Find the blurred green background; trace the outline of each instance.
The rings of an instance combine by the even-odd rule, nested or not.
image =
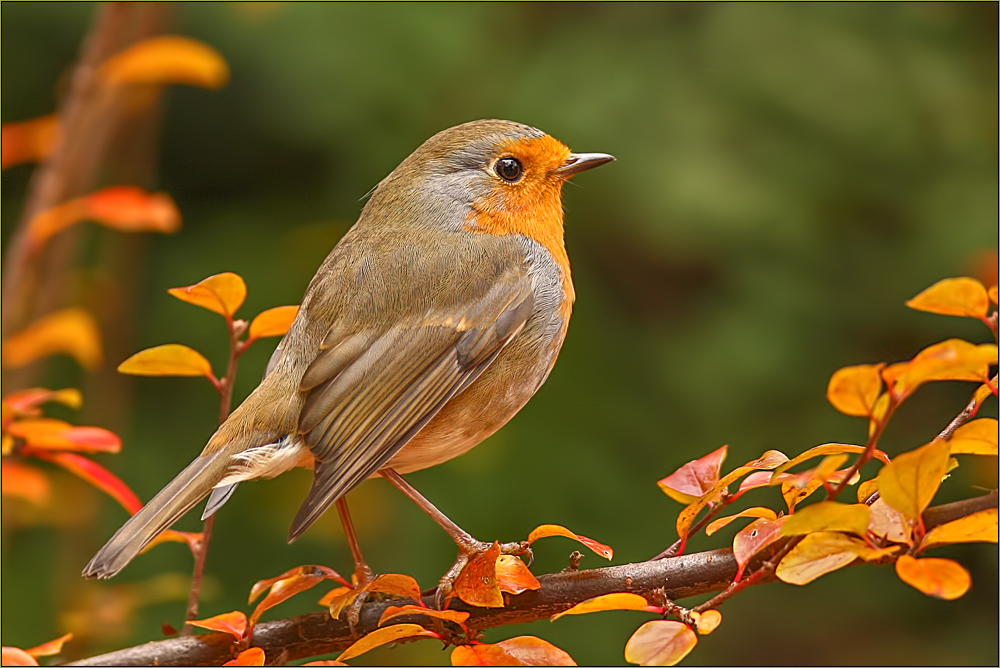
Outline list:
[[[217,420],[217,395],[203,379],[116,378],[113,367],[135,350],[172,341],[194,346],[223,368],[227,341],[220,317],[170,298],[165,291],[225,270],[241,273],[250,288],[243,318],[275,305],[297,303],[316,267],[361,211],[363,195],[425,139],[446,127],[477,118],[507,118],[540,127],[577,150],[612,152],[619,160],[566,187],[567,239],[579,299],[565,347],[548,383],[508,426],[468,455],[409,477],[420,490],[476,537],[516,541],[540,523],[558,523],[614,546],[616,564],[647,559],[674,541],[677,504],[658,491],[655,481],[726,442],[732,467],[775,447],[791,455],[823,442],[864,442],[865,423],[836,413],[823,396],[830,373],[846,364],[907,359],[925,346],[955,335],[985,343],[990,334],[980,323],[910,311],[902,302],[942,277],[995,275],[998,240],[997,3],[376,4],[171,4],[171,31],[201,39],[226,56],[233,78],[223,90],[171,87],[163,107],[154,185],[175,197],[185,224],[176,236],[128,236],[88,226],[68,299],[103,314],[108,358],[102,371],[84,378],[69,360],[54,360],[40,383],[82,386],[88,403],[76,420],[117,430],[126,443],[120,455],[98,457],[147,500],[201,449]],[[692,652],[685,664],[997,665],[997,546],[976,545],[938,551],[957,558],[973,573],[974,589],[956,603],[933,600],[902,584],[889,568],[853,568],[825,576],[805,589],[779,583],[746,591],[723,606],[724,624]],[[83,582],[77,572],[126,517],[120,506],[55,470],[56,498],[46,511],[4,502],[2,643],[28,647],[73,629],[79,636],[66,655],[91,654],[161,637],[161,623],[180,624],[191,557],[181,544],[159,546],[108,583]],[[202,616],[242,608],[251,583],[306,562],[351,571],[350,556],[333,512],[291,547],[285,541],[289,524],[310,482],[303,471],[243,487],[219,514]],[[53,112],[96,8],[88,3],[2,3],[2,120],[6,123]],[[430,587],[455,556],[449,538],[388,484],[368,482],[349,496],[365,554],[377,572],[408,572]],[[566,649],[581,664],[623,664],[623,643],[646,616],[622,612],[490,630],[487,641],[534,633]],[[924,389],[901,410],[882,443],[891,455],[928,442],[964,404],[972,386],[948,382]],[[938,498],[951,501],[997,485],[997,460],[966,457]],[[426,641],[370,653],[356,663],[448,664],[448,652]],[[16,223],[33,168],[21,165],[3,173],[2,208],[5,244]],[[241,363],[237,399],[252,390],[275,343],[257,343]],[[560,570],[576,544],[553,538],[538,545],[536,574]],[[272,610],[264,619],[316,610],[323,586]],[[736,525],[691,548],[723,547]],[[750,500],[780,506],[766,490]],[[177,528],[198,528],[195,512]],[[135,599],[159,601],[131,611]],[[583,567],[604,565],[589,553]]]

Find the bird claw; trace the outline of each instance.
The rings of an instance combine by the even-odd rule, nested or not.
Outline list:
[[[489,550],[494,544],[477,540],[470,537],[467,541],[457,542],[459,549],[459,555],[453,564],[440,580],[434,595],[435,608],[443,610],[451,596],[456,580],[472,558]],[[527,541],[500,543],[500,554],[518,556],[528,554],[528,567],[533,563],[533,553]]]

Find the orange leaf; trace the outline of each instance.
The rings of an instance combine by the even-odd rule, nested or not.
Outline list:
[[[771,520],[775,520],[777,516],[775,512],[769,508],[763,507],[754,507],[741,511],[740,513],[715,520],[706,527],[706,535],[710,536],[717,531],[737,519],[746,517],[763,518]]]
[[[327,606],[330,614],[333,619],[339,619],[341,613],[347,607],[361,594],[363,590],[356,589],[349,587],[339,587],[330,591],[319,600],[319,604]]]
[[[986,318],[989,306],[989,298],[985,287],[977,279],[961,277],[941,280],[906,302],[908,307],[918,310],[948,315]]]
[[[87,452],[105,452],[118,453],[121,448],[121,440],[113,432],[97,427],[74,427],[63,421],[49,418],[40,418],[13,422],[8,430],[11,435],[24,439],[26,444],[34,448],[50,450],[69,450]]]
[[[528,543],[530,544],[541,538],[552,536],[561,536],[570,538],[579,542],[586,546],[599,555],[609,560],[613,558],[613,548],[586,537],[572,532],[561,525],[545,524],[538,527],[531,532],[528,537]]]
[[[246,635],[248,624],[247,616],[242,611],[232,611],[201,620],[192,620],[185,622],[190,625],[218,632],[230,634],[238,640],[243,639]]]
[[[949,442],[951,454],[976,454],[998,456],[998,422],[996,418],[981,418],[967,423],[956,430]]]
[[[2,495],[21,498],[38,506],[44,506],[49,500],[51,491],[49,482],[45,475],[37,469],[17,461],[3,460],[2,465]]]
[[[879,498],[870,507],[871,518],[868,529],[873,534],[895,543],[904,543],[908,545],[912,543],[912,530],[910,522],[897,510],[888,505],[883,499]]]
[[[538,590],[541,585],[521,559],[512,555],[501,555],[496,561],[496,575],[498,585],[501,591],[516,595],[528,590]]]
[[[166,35],[150,38],[134,44],[110,58],[100,66],[98,74],[102,82],[109,85],[136,84],[154,84],[158,85],[183,84],[208,88],[218,88],[226,84],[229,78],[229,69],[224,59],[218,51],[196,40],[179,36]]]
[[[998,508],[989,508],[936,527],[927,533],[921,544],[921,548],[928,548],[934,545],[956,543],[979,542],[998,542]]]
[[[2,666],[39,666],[38,662],[32,657],[24,651],[16,647],[2,646]]]
[[[645,666],[673,666],[680,662],[696,645],[698,641],[696,634],[686,625],[678,621],[655,620],[643,624],[629,639],[625,648],[625,658],[628,662]]]
[[[965,380],[985,382],[988,378],[988,367],[997,365],[997,346],[993,344],[976,345],[960,339],[950,339],[943,342],[927,347],[915,356],[906,366],[905,370],[894,383],[893,392],[898,396],[910,394],[920,385],[926,382],[946,380]]]
[[[182,225],[180,215],[172,198],[165,193],[151,193],[134,186],[113,186],[69,201],[36,214],[29,224],[30,239],[37,249],[56,233],[88,219],[122,232],[150,232],[173,233]]]
[[[308,662],[300,665],[302,666],[348,666],[349,664],[340,661],[334,660],[323,660],[319,661]]]
[[[58,130],[58,121],[55,113],[22,122],[2,124],[2,170],[16,164],[41,162],[49,155],[56,142]]]
[[[298,312],[299,306],[282,306],[265,310],[256,316],[250,324],[248,342],[261,338],[283,336],[290,327]]]
[[[699,635],[709,635],[721,624],[722,616],[718,610],[710,609],[702,613],[697,618],[697,631]]]
[[[410,637],[432,637],[439,638],[438,634],[425,629],[420,625],[403,623],[380,628],[366,635],[350,646],[336,659],[340,661],[344,661],[358,656],[379,646]]]
[[[36,658],[44,656],[51,656],[58,655],[62,650],[64,644],[73,638],[73,633],[68,633],[58,638],[30,648],[24,651],[31,656]]]
[[[141,351],[133,355],[118,366],[118,371],[125,374],[149,376],[204,376],[216,383],[209,361],[197,351],[187,346],[180,344],[165,344]]]
[[[778,578],[786,583],[804,585],[827,573],[837,570],[849,564],[859,557],[869,561],[899,550],[899,545],[878,550],[867,546],[863,541],[839,532],[819,532],[806,535],[782,560],[776,571]]]
[[[222,315],[230,319],[243,303],[247,293],[246,285],[240,275],[230,272],[225,272],[207,278],[194,285],[169,289],[168,293],[183,301],[197,305]]]
[[[143,505],[135,494],[126,484],[105,468],[85,457],[69,452],[54,452],[42,450],[30,450],[30,454],[36,457],[59,465],[103,491],[120,503],[130,514],[135,514]]]
[[[632,610],[655,611],[660,609],[651,607],[643,596],[631,593],[612,593],[591,598],[581,602],[566,610],[551,616],[551,622],[565,615],[575,615],[610,610]]]
[[[861,365],[851,366],[840,369],[834,373],[829,382],[827,390],[827,397],[831,404],[839,411],[848,415],[866,417],[871,415],[876,401],[881,391],[882,381],[879,373],[884,366],[883,362],[875,365]]]
[[[325,579],[332,579],[341,583],[347,586],[347,581],[334,570],[324,566],[310,565],[305,565],[290,569],[278,576],[258,581],[253,586],[249,595],[248,603],[252,603],[265,591],[269,589],[277,582],[299,575],[321,573]]]
[[[203,532],[187,532],[168,529],[159,534],[143,549],[141,553],[145,553],[157,545],[168,542],[177,542],[187,544],[192,553],[196,555],[201,543],[203,536]]]
[[[422,600],[421,590],[418,583],[413,577],[406,575],[389,573],[378,576],[364,587],[364,591],[369,591],[389,594],[393,594],[399,597],[411,599],[418,602]]]
[[[916,520],[931,502],[945,474],[948,464],[950,445],[948,441],[938,439],[913,451],[898,455],[891,463],[880,470],[878,477],[878,485],[881,497],[891,506],[910,519]]]
[[[83,309],[69,308],[44,316],[2,343],[2,359],[4,368],[15,368],[23,366],[41,358],[60,353],[70,355],[85,369],[93,369],[99,366],[102,360],[102,348],[100,332],[93,318]]]
[[[677,471],[658,481],[658,485],[662,491],[675,500],[684,504],[689,504],[693,502],[715,486],[719,479],[721,466],[727,455],[728,446],[725,445],[715,451],[703,457],[689,462],[680,467]]]
[[[683,509],[679,514],[676,523],[678,535],[682,538],[686,538],[688,530],[701,510],[718,499],[719,495],[731,484],[740,478],[755,471],[762,470],[773,470],[788,460],[787,456],[776,450],[768,450],[761,457],[738,468],[724,476],[709,490],[697,500]]]
[[[998,285],[994,285],[989,288],[988,292],[990,300],[996,305],[1000,302],[998,302]]]
[[[234,659],[222,664],[224,666],[263,666],[266,660],[265,653],[260,647],[252,647],[243,651]]]
[[[471,614],[467,612],[454,610],[439,610],[427,608],[416,605],[407,605],[403,606],[388,606],[379,619],[378,626],[382,626],[386,621],[403,616],[414,615],[422,615],[453,622],[462,626]]]
[[[788,515],[772,520],[764,518],[758,519],[737,533],[733,541],[733,553],[738,565],[738,570],[735,580],[739,580],[742,576],[745,567],[753,556],[762,549],[781,538],[781,527],[787,521]]]
[[[783,536],[792,536],[823,531],[839,531],[851,533],[861,536],[866,535],[870,519],[870,508],[863,504],[845,504],[833,501],[824,501],[806,507],[789,516],[781,530]]]
[[[270,585],[270,590],[261,602],[255,608],[249,619],[249,625],[252,629],[264,612],[297,594],[312,588],[324,580],[332,577],[331,573],[336,575],[332,570],[324,567],[307,565],[296,568],[284,577],[280,577]],[[251,596],[251,602],[256,596],[252,589]],[[254,588],[259,593],[258,586],[262,583],[257,583]]]
[[[576,666],[575,661],[563,650],[542,639],[532,636],[521,636],[502,641],[495,644],[487,644],[461,645],[456,647],[451,656],[452,666]]]
[[[470,560],[455,579],[453,591],[461,600],[470,605],[481,607],[503,607],[504,603],[500,589],[497,582],[496,569],[496,563],[500,553],[500,545],[496,540],[487,551],[476,555]]]
[[[971,586],[971,577],[963,567],[953,560],[936,558],[915,558],[909,555],[901,555],[896,563],[896,571],[901,580],[927,595],[946,600],[954,600],[964,595]]]
[[[167,193],[150,193],[141,188],[133,186],[112,186],[90,194],[82,198],[85,205],[85,217],[116,230],[126,232],[147,232],[172,233],[177,231],[181,224],[181,216],[172,198]]]

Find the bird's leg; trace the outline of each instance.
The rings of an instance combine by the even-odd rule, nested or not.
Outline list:
[[[455,562],[440,580],[435,599],[440,609],[445,596],[450,593],[455,580],[472,557],[488,550],[493,544],[477,540],[450,519],[392,469],[385,468],[378,473],[388,480],[415,503],[449,534],[458,547],[459,555]],[[506,543],[500,544],[501,554],[519,555],[527,553],[530,559],[531,550],[527,542]]]
[[[345,532],[355,565],[354,584],[357,588],[363,587],[374,579],[374,573],[365,560],[361,551],[353,525],[347,503],[346,498],[342,496],[335,503],[339,516]],[[362,592],[352,603],[346,611],[346,616],[352,635],[356,635],[355,628],[359,620],[361,608],[367,598],[367,592]]]

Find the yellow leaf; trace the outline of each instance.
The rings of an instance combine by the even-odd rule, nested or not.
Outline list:
[[[957,563],[949,559],[929,558],[918,559],[908,555],[901,555],[896,563],[896,571],[901,580],[927,595],[946,600],[954,600],[964,595],[971,586],[971,578],[968,572]]]
[[[861,453],[865,451],[865,446],[849,444],[829,443],[818,446],[812,448],[791,459],[784,462],[773,470],[772,478],[775,478],[787,470],[803,462],[816,457],[842,454]],[[875,450],[875,456],[884,462],[888,464],[888,459],[883,451]]]
[[[936,283],[905,303],[908,307],[918,310],[948,315],[984,318],[989,307],[989,299],[986,288],[976,279],[965,277],[945,279]]]
[[[773,520],[777,518],[775,511],[765,507],[753,507],[744,510],[737,514],[718,519],[709,524],[706,528],[706,535],[710,536],[736,519],[747,517],[762,518]]]
[[[565,615],[575,615],[610,610],[645,610],[650,606],[645,598],[637,594],[629,593],[613,593],[595,597],[581,602],[566,610],[551,616],[551,622]]]
[[[421,636],[438,637],[435,633],[431,632],[416,624],[403,623],[380,628],[364,636],[345,650],[336,660],[341,661],[346,661],[382,645],[397,641],[404,638]]]
[[[998,420],[994,418],[981,418],[967,423],[956,430],[949,442],[951,454],[965,454],[998,455]]]
[[[876,401],[881,391],[882,381],[879,373],[885,365],[880,363],[873,365],[860,365],[845,367],[835,372],[829,382],[827,390],[827,397],[831,404],[841,412],[848,415],[865,417],[871,415]]]
[[[694,632],[686,625],[678,621],[655,620],[643,624],[629,639],[625,648],[625,658],[628,662],[645,666],[672,666],[678,663],[696,646],[698,639]]]
[[[878,482],[876,478],[862,482],[859,486],[857,492],[857,500],[861,503],[865,503],[878,489]]]
[[[878,477],[878,487],[882,499],[909,519],[917,520],[933,498],[945,474],[948,464],[950,445],[948,441],[938,439],[913,451],[899,455],[891,463],[880,470]]]
[[[2,360],[4,368],[17,368],[49,355],[63,353],[74,357],[80,365],[86,369],[94,369],[102,363],[102,349],[100,332],[93,318],[84,309],[68,308],[51,314],[36,321],[4,342],[2,346]]]
[[[110,85],[135,84],[184,84],[209,88],[219,88],[229,81],[229,68],[219,52],[201,42],[185,37],[167,35],[151,38],[132,45],[109,59],[99,68],[98,75],[103,82]]]
[[[804,585],[827,573],[837,570],[853,562],[863,550],[871,550],[862,541],[842,533],[834,532],[819,532],[806,535],[782,560],[775,572],[779,579],[789,584]]]
[[[205,376],[214,382],[214,377],[210,363],[206,358],[190,347],[179,344],[165,344],[138,352],[120,364],[118,368],[119,372],[132,375],[155,376]]]
[[[222,315],[230,319],[243,303],[247,292],[243,279],[237,274],[230,272],[225,272],[205,279],[196,284],[189,286],[169,289],[168,293],[183,301],[197,305]]]
[[[283,336],[290,327],[298,312],[298,306],[282,306],[265,310],[256,316],[251,323],[249,329],[249,341],[255,340],[259,338]]]
[[[697,619],[697,631],[699,635],[709,635],[721,624],[722,616],[718,610],[713,609],[709,609],[699,615]]]
[[[781,531],[782,535],[790,536],[829,531],[840,531],[852,533],[862,536],[866,534],[870,518],[870,511],[867,505],[861,504],[850,505],[832,501],[824,501],[806,507],[788,517]]]
[[[988,292],[990,300],[996,305],[998,304],[998,285],[994,285],[989,288]]]
[[[378,626],[383,626],[386,621],[402,616],[422,615],[453,622],[462,626],[471,614],[468,612],[453,610],[438,610],[415,605],[405,605],[403,606],[390,606],[386,608],[378,622]]]
[[[941,544],[976,542],[998,542],[998,508],[989,508],[936,527],[927,533],[920,545],[924,548]]]
[[[967,380],[985,382],[988,378],[988,367],[997,365],[997,346],[993,344],[976,345],[960,339],[951,339],[929,346],[915,356],[906,366],[905,372],[898,378],[893,389],[896,394],[910,393],[924,382],[947,380]]]

